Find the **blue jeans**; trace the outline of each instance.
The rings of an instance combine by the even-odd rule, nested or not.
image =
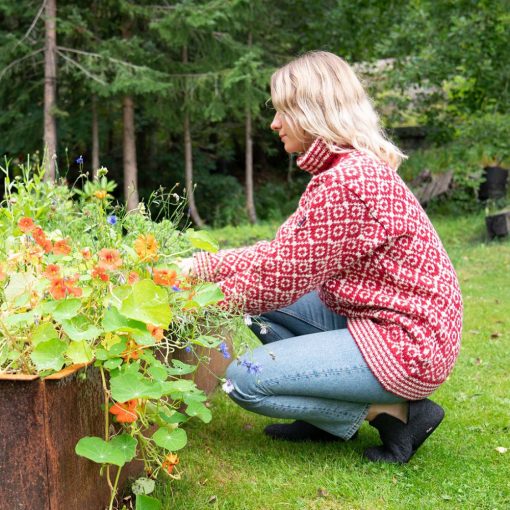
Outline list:
[[[366,417],[371,404],[394,404],[405,400],[385,390],[371,372],[347,328],[347,319],[329,310],[321,301],[316,292],[310,292],[288,307],[263,314],[254,320],[251,328],[264,345],[234,361],[228,367],[226,377],[232,381],[234,390],[228,395],[243,408],[259,414],[279,418],[303,420],[344,439],[349,439],[358,429]]]

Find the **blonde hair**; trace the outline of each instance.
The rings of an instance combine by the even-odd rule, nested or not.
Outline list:
[[[332,152],[342,152],[351,147],[374,155],[396,169],[406,157],[396,146],[387,139],[380,124],[379,118],[373,107],[369,98],[352,68],[341,58],[331,53],[323,51],[313,51],[302,55],[276,71],[271,77],[271,94],[273,105],[280,114],[284,115],[296,137],[301,132],[308,138],[322,138]]]

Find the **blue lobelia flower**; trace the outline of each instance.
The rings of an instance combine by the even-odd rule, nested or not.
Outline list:
[[[76,159],[76,163],[80,165],[82,165],[84,163],[84,159],[82,155],[81,155]]]
[[[171,287],[174,292],[180,292],[181,290],[178,286],[174,285]]]
[[[228,350],[228,347],[226,343],[224,342],[222,342],[219,346],[219,350],[220,350],[224,358],[227,359],[231,358],[231,356]]]
[[[189,353],[189,351],[190,353],[192,349],[191,346],[189,346],[189,345],[185,347],[185,351]]]
[[[245,367],[246,367],[248,373],[252,373],[256,374],[262,371],[262,367],[261,365],[257,363],[251,362],[245,359],[243,359],[241,365]]]
[[[107,222],[111,225],[115,225],[117,222],[117,217],[115,215],[111,215],[107,217]]]

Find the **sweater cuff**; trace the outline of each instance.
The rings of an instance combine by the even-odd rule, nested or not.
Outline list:
[[[207,252],[198,252],[193,255],[193,264],[191,270],[191,274],[203,280],[211,280],[212,274],[212,266],[211,268],[209,253]]]

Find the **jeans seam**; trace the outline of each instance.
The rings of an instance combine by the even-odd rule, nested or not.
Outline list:
[[[294,313],[295,312],[280,309],[275,311],[276,312],[292,317],[318,329],[321,333],[322,332],[330,331],[323,326],[318,323],[317,323],[312,319],[304,318],[298,314]],[[346,328],[342,328],[340,329],[344,329]]]
[[[342,369],[338,369],[324,370],[317,372],[298,374],[294,376],[287,376],[269,379],[266,379],[263,384],[278,384],[279,382],[289,380],[294,381],[298,381],[302,379],[309,379],[313,377],[317,378],[330,375],[338,375],[342,373],[358,371],[364,370],[365,371],[369,371],[370,369],[364,365],[357,365],[355,366]],[[257,386],[260,388],[262,383],[257,382]]]

